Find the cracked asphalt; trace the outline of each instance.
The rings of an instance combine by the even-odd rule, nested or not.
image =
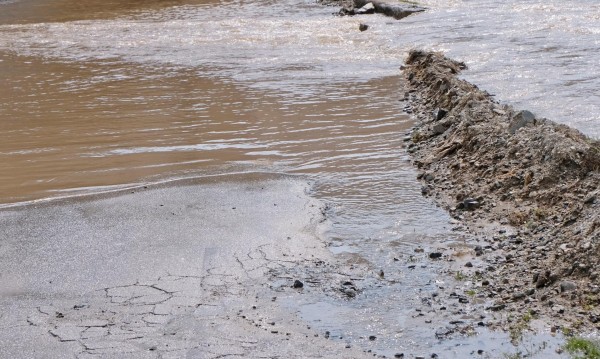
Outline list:
[[[142,187],[121,192],[12,207],[0,210],[0,350],[1,358],[283,358],[298,357],[307,358],[366,357],[362,351],[319,336],[294,313],[281,304],[282,298],[293,299],[294,290],[274,292],[272,282],[276,272],[279,285],[295,278],[284,274],[302,272],[302,266],[327,261],[331,255],[318,235],[319,224],[323,219],[323,205],[308,195],[309,184],[294,178],[248,176],[253,178],[221,181],[193,180],[150,188]]]

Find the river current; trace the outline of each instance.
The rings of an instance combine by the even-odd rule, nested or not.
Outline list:
[[[592,137],[600,137],[600,11],[600,5],[591,0],[571,0],[568,6],[557,0],[533,1],[424,1],[429,11],[397,21],[383,16],[339,17],[331,15],[337,8],[316,5],[312,0],[244,1],[136,1],[0,0],[0,204],[106,190],[134,184],[189,177],[256,172],[298,174],[314,180],[316,195],[331,204],[333,214],[329,239],[335,253],[356,253],[385,268],[395,255],[410,254],[419,241],[461,241],[460,235],[450,231],[446,214],[421,197],[415,172],[402,148],[403,138],[413,123],[402,111],[399,68],[409,48],[437,49],[470,66],[463,76],[505,102],[574,127]],[[389,321],[369,322],[375,317],[398,309],[399,298],[381,297],[379,312],[364,318],[366,324],[393,328]],[[434,279],[425,274],[403,288],[415,292]],[[410,346],[424,346],[413,333]],[[364,33],[357,29],[362,21],[370,26]],[[323,303],[320,312],[336,312]]]

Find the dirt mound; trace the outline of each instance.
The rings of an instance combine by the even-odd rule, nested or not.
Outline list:
[[[551,316],[553,322],[581,330],[600,328],[600,197],[600,143],[571,128],[497,102],[490,94],[457,77],[458,73],[466,68],[465,64],[451,60],[438,53],[412,51],[406,60],[404,71],[407,81],[407,112],[413,113],[419,121],[409,140],[408,151],[414,156],[414,162],[422,171],[418,176],[423,182],[422,192],[449,210],[454,218],[480,230],[493,227],[496,232],[488,235],[489,245],[477,252],[490,264],[481,276],[493,285],[483,286],[487,297],[496,302],[497,308],[524,313],[534,313]]]

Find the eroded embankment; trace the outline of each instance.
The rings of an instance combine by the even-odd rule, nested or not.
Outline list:
[[[573,129],[499,103],[488,93],[456,76],[467,67],[436,52],[411,51],[404,67],[408,90],[405,95],[410,104],[407,108],[419,120],[409,139],[408,150],[421,170],[419,177],[423,184],[422,192],[450,211],[454,218],[483,233],[495,223],[495,232],[486,231],[489,245],[475,248],[476,255],[486,259],[488,265],[477,277],[486,296],[495,301],[490,309],[510,312],[538,314],[551,317],[552,322],[564,327],[585,330],[600,328],[599,288],[600,268],[600,143]]]

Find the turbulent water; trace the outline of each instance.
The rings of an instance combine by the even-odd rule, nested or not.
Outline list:
[[[312,0],[246,1],[117,1],[25,0],[0,2],[0,191],[0,203],[10,203],[82,192],[99,191],[128,184],[182,177],[247,172],[278,172],[305,175],[315,181],[316,194],[332,204],[335,215],[330,237],[338,252],[356,252],[376,262],[382,247],[400,252],[411,252],[417,238],[457,239],[447,228],[448,217],[421,197],[414,171],[402,151],[402,138],[412,121],[402,113],[399,67],[409,48],[438,49],[470,65],[464,76],[503,101],[577,128],[593,137],[600,137],[600,6],[596,1],[574,0],[566,4],[555,0],[533,1],[427,1],[429,11],[397,21],[378,15],[363,17],[333,17],[336,8],[316,5]],[[411,285],[414,290],[431,279],[425,276]],[[359,22],[369,23],[369,31],[359,32]],[[395,308],[396,302],[383,298],[387,309]]]

